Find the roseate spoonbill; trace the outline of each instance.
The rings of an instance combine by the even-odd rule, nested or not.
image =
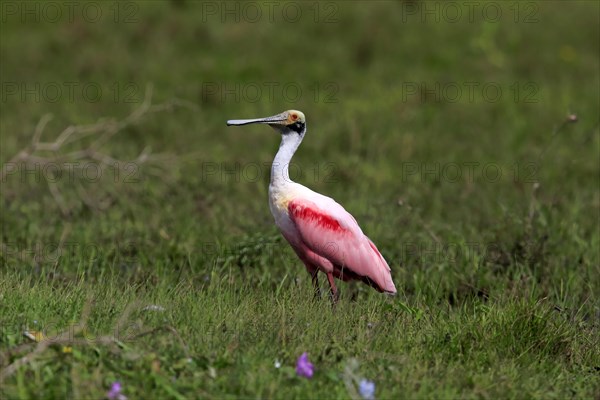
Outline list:
[[[281,143],[272,165],[269,189],[269,203],[271,212],[279,229],[306,267],[311,276],[316,295],[320,294],[317,275],[320,270],[327,276],[334,305],[340,296],[333,277],[344,280],[360,280],[381,292],[395,295],[396,289],[391,276],[391,271],[387,263],[371,240],[365,235],[352,215],[330,197],[326,197],[292,181],[289,176],[288,166],[295,152],[304,138],[306,131],[306,121],[303,113],[296,110],[289,110],[280,114],[265,118],[233,120],[226,121],[228,125],[268,124],[282,135]]]

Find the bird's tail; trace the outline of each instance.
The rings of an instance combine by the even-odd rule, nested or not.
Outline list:
[[[376,256],[376,260],[378,269],[379,278],[377,283],[381,291],[389,295],[396,295],[397,291],[391,276],[391,270],[388,264],[372,241],[367,237],[370,246]]]

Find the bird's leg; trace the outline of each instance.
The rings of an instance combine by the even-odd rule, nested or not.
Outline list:
[[[315,268],[314,270],[310,272],[312,279],[312,283],[314,287],[314,298],[316,299],[320,299],[321,297],[321,293],[318,281],[318,272],[319,270]]]
[[[330,286],[331,293],[333,306],[335,306],[337,303],[339,299],[339,292],[335,284],[333,275],[331,272],[327,273],[327,276]]]

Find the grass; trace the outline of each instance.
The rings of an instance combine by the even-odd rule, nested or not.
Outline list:
[[[186,106],[144,116],[110,138],[99,150],[120,160],[134,160],[145,147],[162,157],[106,169],[94,180],[98,162],[83,158],[70,176],[64,158],[51,165],[13,163],[1,186],[0,375],[38,346],[22,333],[41,330],[55,343],[4,378],[0,391],[5,398],[103,398],[113,381],[120,381],[128,398],[343,398],[355,396],[356,377],[376,381],[376,398],[597,398],[600,394],[600,302],[599,84],[599,4],[584,1],[527,3],[516,17],[509,3],[498,3],[504,15],[495,24],[479,14],[452,24],[445,13],[438,22],[422,12],[436,3],[324,3],[317,17],[307,4],[298,22],[287,22],[280,14],[254,22],[239,9],[240,21],[209,13],[205,5],[221,7],[222,3],[171,2],[135,4],[118,15],[105,4],[101,19],[90,23],[79,12],[52,23],[39,8],[39,21],[4,8],[0,39],[2,97],[0,159],[4,167],[30,142],[39,119],[52,112],[41,141],[52,141],[70,124],[90,124],[105,116],[122,120],[141,106],[147,83],[153,84],[153,104],[180,98]],[[267,204],[268,169],[280,139],[265,127],[225,128],[226,119],[269,115],[291,108],[303,110],[308,120],[308,134],[295,158],[296,180],[341,202],[388,259],[400,294],[394,298],[380,295],[363,285],[341,283],[342,300],[334,312],[327,300],[313,301],[309,276],[274,226]],[[295,361],[305,350],[316,367],[313,380],[295,376]],[[60,155],[88,147],[95,136],[68,143]],[[468,87],[501,89],[498,98],[478,88],[469,96]],[[286,86],[302,89],[298,99],[280,89]],[[82,87],[102,88],[97,96]]]

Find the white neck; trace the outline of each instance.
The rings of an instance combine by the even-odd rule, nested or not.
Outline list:
[[[302,141],[304,134],[301,135],[295,132],[290,132],[282,135],[282,140],[278,151],[274,159],[271,170],[271,180],[270,185],[276,188],[286,185],[288,183],[292,182],[289,176],[289,165],[294,154]]]

